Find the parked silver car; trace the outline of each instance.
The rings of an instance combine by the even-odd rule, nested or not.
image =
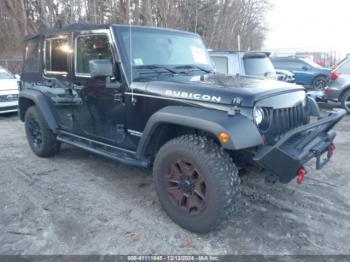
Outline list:
[[[18,110],[18,94],[19,90],[18,86],[19,80],[19,76],[15,76],[4,68],[0,66],[0,114],[6,113],[15,112]]]
[[[350,113],[350,57],[348,57],[339,64],[336,67],[332,72],[330,76],[331,80],[329,86],[324,91],[324,95],[322,99],[325,100],[329,100],[333,101],[340,102],[349,115]]]

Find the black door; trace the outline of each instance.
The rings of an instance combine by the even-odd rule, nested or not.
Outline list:
[[[121,88],[106,87],[107,77],[95,78],[91,77],[89,71],[89,61],[99,59],[110,59],[113,63],[113,58],[108,31],[102,34],[100,30],[98,33],[79,34],[75,36],[75,52],[74,63],[75,79],[73,88],[83,102],[78,106],[74,107],[73,111],[74,123],[74,132],[79,135],[87,136],[95,140],[117,145],[123,145],[125,142],[125,108],[121,98]]]
[[[71,55],[71,35],[54,35],[52,36],[46,36],[44,43],[44,74],[41,88],[45,88],[45,92],[49,95],[56,109],[60,128],[68,131],[72,131],[73,127],[72,109],[77,101],[74,97],[71,91],[71,83],[70,85],[71,72],[70,63],[72,58]]]

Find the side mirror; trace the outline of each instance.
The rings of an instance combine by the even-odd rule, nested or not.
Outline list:
[[[21,79],[19,74],[15,74],[15,79],[16,77],[17,81],[20,81]]]
[[[98,59],[94,60],[90,60],[89,63],[89,68],[90,74],[92,78],[105,77],[112,77],[113,75],[113,65],[111,60],[107,59]]]
[[[302,68],[304,71],[308,71],[309,69],[309,67],[304,65]]]

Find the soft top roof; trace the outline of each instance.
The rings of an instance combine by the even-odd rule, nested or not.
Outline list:
[[[75,23],[77,24],[73,24],[65,26],[61,28],[51,28],[45,29],[35,34],[25,36],[24,40],[27,41],[34,38],[41,36],[63,33],[78,31],[86,30],[107,29],[111,26],[121,27],[127,27],[130,25],[116,24],[97,24],[79,23]],[[130,27],[135,28],[154,29],[168,31],[179,32],[191,35],[196,35],[197,37],[197,34],[189,32],[177,30],[176,29],[164,28],[157,27],[141,26],[133,25]]]
[[[110,28],[110,24],[95,24],[79,23],[75,23],[77,24],[73,24],[65,26],[61,28],[48,28],[41,31],[36,34],[33,34],[25,36],[24,40],[26,41],[40,36],[47,35],[62,33],[77,31],[86,30],[106,29]]]

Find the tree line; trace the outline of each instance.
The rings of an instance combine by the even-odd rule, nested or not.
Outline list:
[[[35,33],[45,28],[52,27],[61,27],[68,24],[77,23],[118,23],[122,24],[129,23],[136,25],[143,25],[172,28],[194,32],[200,34],[209,48],[214,49],[234,50],[238,48],[238,35],[241,49],[257,50],[262,47],[266,31],[265,20],[266,12],[270,6],[267,0],[0,0],[0,30],[1,34],[0,43],[0,54],[17,54],[22,52],[22,42],[24,35]]]

